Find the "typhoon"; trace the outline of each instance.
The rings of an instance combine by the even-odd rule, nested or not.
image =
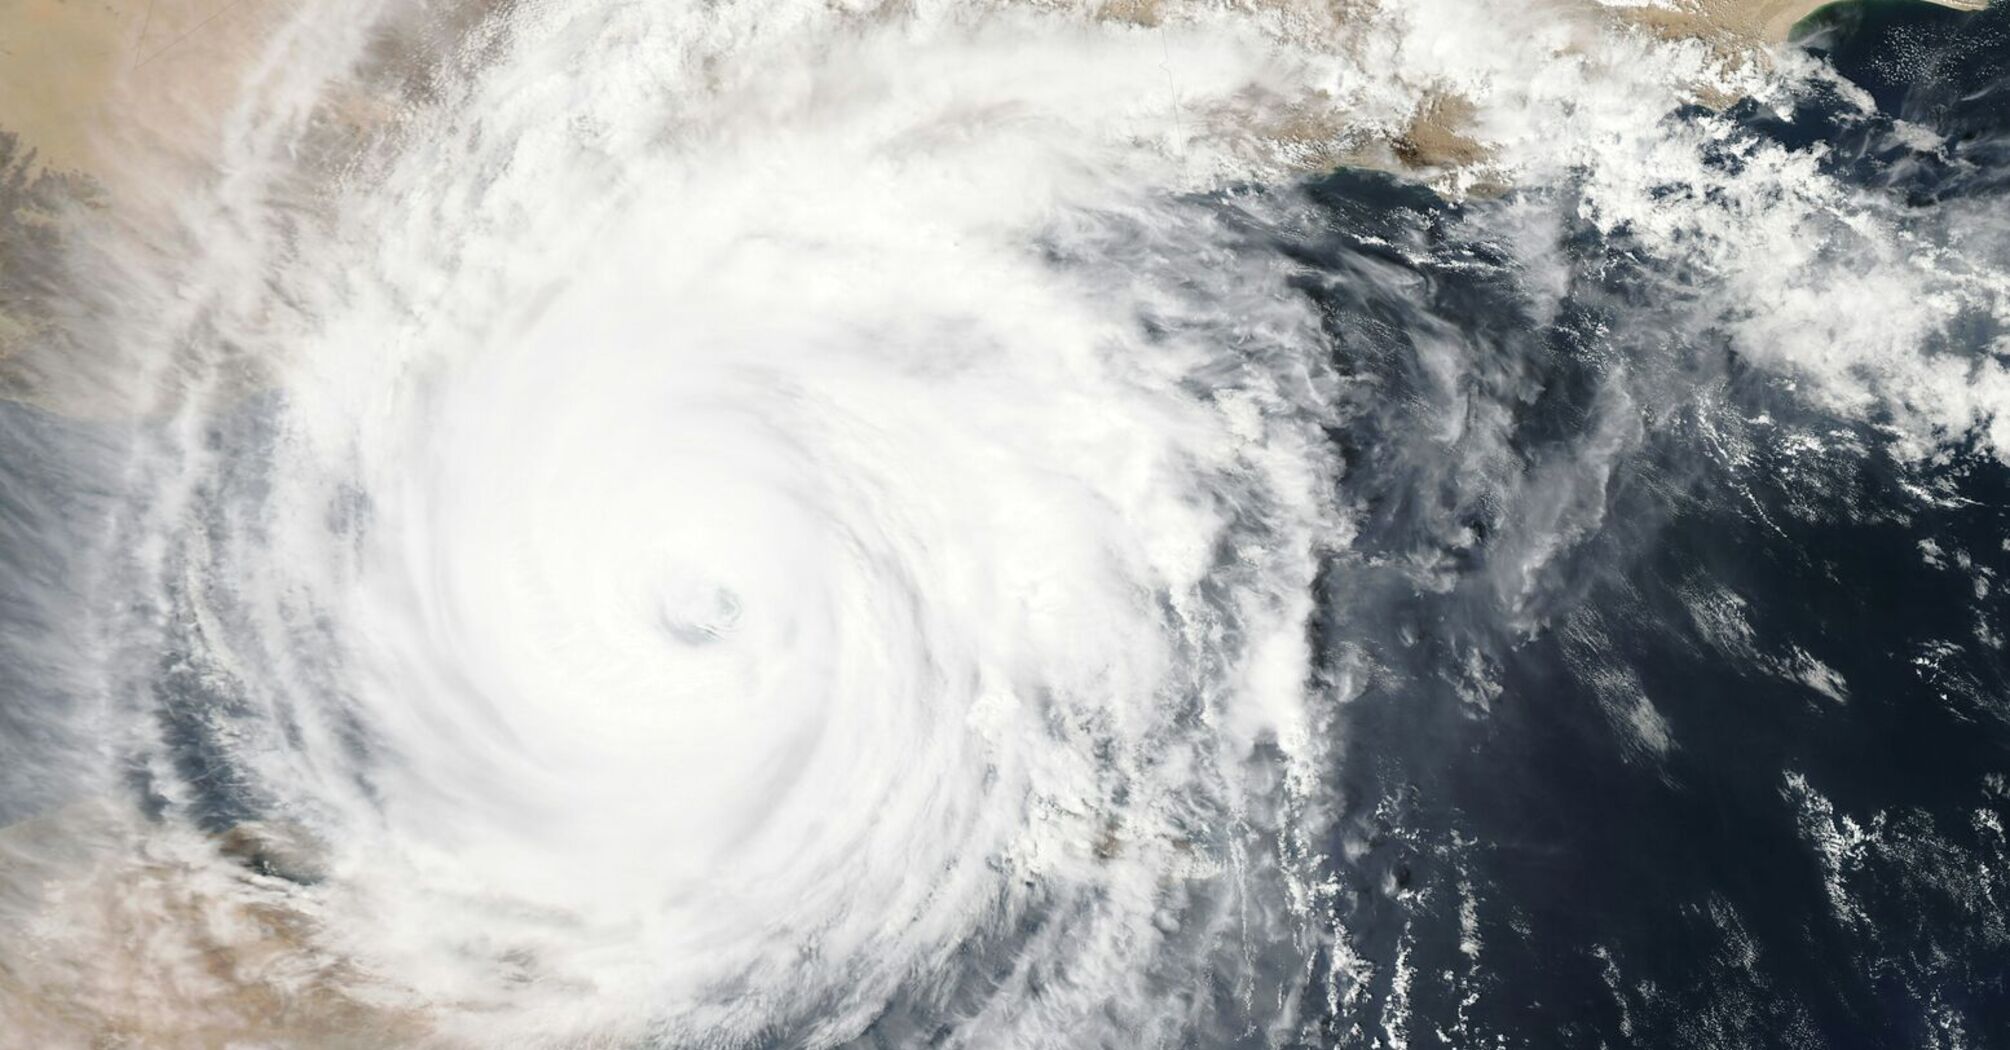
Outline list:
[[[0,1047],[1936,1047],[2010,1047],[2010,692],[2000,575],[2010,569],[2010,13],[1968,5],[1454,0],[1039,3],[604,0],[245,2],[0,15],[0,28],[112,49],[66,120],[7,102],[0,253]]]

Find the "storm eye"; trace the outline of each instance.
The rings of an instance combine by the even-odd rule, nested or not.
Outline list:
[[[677,581],[660,593],[658,612],[663,629],[678,643],[695,646],[712,644],[737,630],[742,616],[742,606],[738,594],[727,587],[691,581]]]

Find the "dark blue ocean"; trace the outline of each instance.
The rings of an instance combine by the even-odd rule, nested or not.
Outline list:
[[[1672,276],[1634,258],[1621,238],[1577,237],[1563,309],[1537,318],[1508,255],[1473,233],[1489,201],[1456,208],[1375,177],[1341,174],[1314,186],[1332,220],[1325,236],[1298,249],[1328,274],[1402,271],[1409,297],[1385,293],[1390,281],[1314,281],[1343,368],[1372,373],[1377,399],[1337,441],[1348,455],[1346,486],[1369,522],[1359,553],[1329,566],[1324,650],[1364,667],[1334,784],[1347,814],[1334,852],[1349,858],[1344,923],[1372,976],[1330,1036],[1337,1045],[1435,1047],[2010,1047],[2010,679],[2006,679],[2004,573],[2010,569],[2010,471],[1992,455],[1958,447],[1921,463],[1894,449],[1887,428],[1812,413],[1782,379],[1747,367],[1709,331],[1656,324]],[[1811,99],[1789,119],[1747,102],[1731,113],[1749,133],[1799,147],[1828,146],[1825,168],[1927,213],[1949,200],[2001,201],[2010,183],[2010,6],[1970,15],[1916,3],[1834,6],[1801,26],[1801,40],[1877,100],[1875,119]],[[1503,598],[1533,507],[1589,499],[1594,528],[1547,575],[1533,609]],[[1507,466],[1474,467],[1453,446],[1419,457],[1405,439],[1470,399],[1512,407]],[[1613,394],[1650,383],[1690,393],[1661,401],[1665,421],[1603,463],[1598,434]],[[1452,395],[1421,364],[1412,332],[1441,324],[1462,332],[1466,387]],[[1454,565],[1444,588],[1421,590],[1406,567],[1428,557]],[[1894,119],[1936,129],[1948,145],[1921,151],[1893,136]],[[1946,353],[1985,355],[1997,333],[1980,322]],[[1429,245],[1429,265],[1380,247],[1391,242]],[[1657,716],[1643,746],[1639,695]]]
[[[1981,436],[1949,433],[1937,448],[1875,411],[1831,415],[1783,368],[1744,359],[1718,275],[1662,257],[1628,232],[1580,216],[1583,188],[1564,181],[1451,200],[1398,175],[1341,169],[1288,185],[1248,185],[1179,202],[1212,224],[1202,244],[1289,266],[1290,293],[1314,308],[1339,393],[1324,426],[1339,524],[1318,568],[1307,694],[1331,706],[1318,936],[1202,940],[1166,924],[1169,964],[1122,987],[1180,1017],[1188,1047],[1263,1047],[1294,1031],[1307,1049],[2010,1050],[2010,468]],[[223,402],[187,440],[216,462],[189,498],[192,525],[162,554],[164,584],[106,586],[139,483],[123,450],[158,422],[79,421],[0,401],[0,566],[23,582],[0,605],[0,825],[33,822],[88,793],[70,778],[108,758],[140,821],[194,827],[271,900],[306,894],[321,875],[241,829],[285,827],[274,787],[246,767],[246,728],[261,717],[227,657],[232,629],[191,610],[240,598],[206,545],[258,533],[273,477],[285,396],[268,391]],[[1815,154],[1824,173],[1885,202],[1930,243],[1953,213],[2010,217],[2010,2],[1970,14],[1912,1],[1836,4],[1803,23],[1795,39],[1844,78],[1776,102],[1670,112],[1668,122],[1728,121],[1717,166],[1732,172],[1759,142]],[[981,1042],[969,1019],[1020,993],[1031,1015],[1069,965],[1041,957],[1098,898],[1044,897],[1032,880],[1011,920],[944,951],[842,1045],[887,1048]],[[137,686],[105,706],[158,738],[159,754],[136,760],[86,732],[94,682],[65,678],[81,667],[130,663]],[[1095,245],[1171,287],[1192,269],[1117,218]],[[377,800],[373,773],[400,760],[360,719],[328,722],[355,773],[357,799]],[[1980,367],[2010,346],[1995,319],[1977,314],[1937,337],[1932,353]],[[816,1002],[782,1013],[762,1046],[831,1045]],[[159,622],[134,652],[87,652],[82,622]],[[1183,901],[1188,919],[1285,904],[1208,885]],[[465,939],[509,964],[510,995],[532,984],[535,958],[477,930]],[[326,528],[347,542],[365,530],[368,499],[344,489]],[[1529,213],[1561,217],[1559,248],[1521,243]],[[1099,816],[1098,860],[1122,849],[1116,818]],[[1236,326],[1200,310],[1143,324]],[[313,655],[330,645],[317,624],[288,640]],[[736,1007],[744,990],[728,981],[705,993]],[[132,594],[132,608],[93,608],[105,594]],[[273,736],[305,751],[291,724]],[[1057,271],[1082,262],[1055,248]]]

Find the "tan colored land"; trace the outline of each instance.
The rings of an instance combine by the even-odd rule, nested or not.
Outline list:
[[[124,414],[130,409],[101,377],[85,377],[87,360],[117,371],[101,348],[82,349],[71,319],[80,312],[76,279],[66,265],[69,251],[84,237],[118,228],[164,227],[171,212],[214,167],[214,144],[249,66],[298,0],[0,0],[0,393],[74,415]]]
[[[215,182],[226,126],[276,34],[309,0],[0,0],[0,395],[71,416],[121,418],[162,408],[158,387],[138,379],[126,347],[86,330],[105,312],[88,302],[93,283],[74,263],[80,243],[122,244],[126,259],[150,243],[173,258],[184,207]],[[510,0],[417,0],[385,17],[353,77],[331,88],[300,146],[303,178],[334,173],[369,137],[390,125],[403,102],[424,96],[441,61],[460,57],[459,35]],[[235,361],[221,367],[239,384],[257,384],[257,364]]]
[[[64,295],[57,260],[82,223],[146,224],[168,215],[212,172],[222,123],[262,45],[303,0],[0,0],[0,396],[34,399],[67,414],[124,414],[97,392],[108,384],[96,377],[57,391],[80,351],[66,344],[67,326],[52,305]],[[1305,107],[1218,114],[1220,126],[1251,139],[1251,147],[1290,166],[1313,169],[1347,163],[1420,174],[1460,193],[1485,192],[1490,184],[1479,175],[1491,153],[1471,132],[1473,108],[1466,99],[1440,93],[1424,100],[1406,126],[1371,141],[1343,126],[1339,116]],[[1818,0],[1645,0],[1637,7],[1608,7],[1585,0],[1564,0],[1584,5],[1590,17],[1618,19],[1673,36],[1710,38],[1737,52],[1784,40],[1793,25],[1822,5]],[[400,91],[420,90],[426,42],[392,38],[378,56],[381,92],[354,89],[329,102],[330,123],[363,129],[382,122]],[[1243,0],[1259,6],[1283,5],[1336,33],[1372,4],[1367,0]],[[434,32],[451,32],[506,0],[455,0],[413,5]],[[1112,21],[1155,26],[1176,12],[1176,0],[1103,0],[1098,15]],[[1929,0],[1962,10],[1986,7],[1986,0]]]
[[[43,1050],[208,1050],[244,1046],[314,1047],[338,1050],[439,1045],[417,1012],[384,1004],[396,995],[316,946],[312,912],[293,903],[300,886],[207,856],[203,840],[160,835],[119,803],[85,800],[41,818],[0,829],[0,941],[24,950],[0,954],[0,1043]],[[253,831],[225,837],[224,851],[241,859]]]
[[[242,1046],[354,1048],[440,1046],[420,1012],[385,1004],[397,995],[321,948],[312,910],[299,905],[306,862],[285,834],[243,824],[211,839],[151,826],[126,803],[95,799],[0,829],[0,943],[24,948],[0,955],[0,1044],[56,1050],[198,1050]],[[214,175],[224,122],[267,42],[302,0],[0,0],[0,394],[78,417],[122,416],[142,409],[87,376],[117,350],[93,346],[70,331],[81,290],[63,260],[79,243],[104,234],[167,228],[175,205],[198,193]],[[354,90],[335,102],[338,120],[360,127],[380,120],[389,107]],[[374,55],[393,90],[417,89],[415,67],[395,69],[408,56],[395,40]],[[426,4],[427,25],[449,24],[440,4]],[[493,1],[470,0],[462,14]]]
[[[33,150],[40,168],[89,174],[104,183],[118,183],[123,163],[142,142],[187,142],[213,132],[258,46],[293,6],[286,0],[0,0],[0,131],[15,133]]]
[[[1797,24],[1835,0],[1676,0],[1666,5],[1640,0],[1639,6],[1608,6],[1581,0],[1591,16],[1616,19],[1673,38],[1693,38],[1714,41],[1731,61],[1765,61],[1765,48],[1786,42]],[[1491,152],[1470,135],[1475,106],[1457,95],[1435,94],[1428,96],[1404,129],[1385,139],[1333,159],[1352,164],[1415,173],[1450,175],[1473,171]],[[1114,0],[1106,10],[1113,16],[1136,17],[1140,11],[1157,17],[1157,0]],[[1455,187],[1458,193],[1484,195],[1503,188],[1487,179],[1456,181],[1440,177],[1433,182],[1440,188]],[[1949,9],[1983,11],[1991,0],[1923,0]],[[1733,101],[1702,90],[1700,101],[1718,107]]]
[[[1505,188],[1486,168],[1493,152],[1472,133],[1477,110],[1469,99],[1444,91],[1427,93],[1402,127],[1371,136],[1347,125],[1346,117],[1315,105],[1278,104],[1280,100],[1259,99],[1206,114],[1209,125],[1245,142],[1248,153],[1309,171],[1341,166],[1391,171],[1424,178],[1434,189],[1456,196],[1489,195]],[[1833,0],[1630,0],[1560,0],[1579,9],[1585,19],[1640,27],[1665,37],[1709,40],[1729,63],[1765,62],[1768,48],[1786,41],[1795,25]],[[1368,0],[1242,0],[1252,6],[1287,8],[1297,24],[1312,26],[1312,34],[1344,39],[1346,25],[1376,5]],[[1094,10],[1102,20],[1155,28],[1179,16],[1176,0],[1103,0]],[[1988,7],[1988,0],[1924,0],[1950,8],[1973,11]],[[1698,100],[1713,107],[1734,100],[1699,87]]]
[[[242,828],[217,837],[215,863],[192,864],[187,853],[156,849],[133,815],[101,803],[84,803],[48,817],[0,829],[0,944],[37,944],[33,960],[0,952],[0,1035],[38,1048],[424,1045],[429,1027],[419,1014],[372,1004],[372,983],[342,961],[318,954],[309,914],[293,906],[284,868],[283,844]],[[248,65],[299,0],[0,0],[0,136],[0,210],[0,391],[51,404],[45,389],[4,386],[24,347],[61,345],[61,316],[49,306],[67,293],[54,262],[82,223],[129,220],[196,187]],[[1428,97],[1405,126],[1371,148],[1345,147],[1340,117],[1308,110],[1220,115],[1308,169],[1359,162],[1427,175],[1482,164],[1489,151],[1469,133],[1473,106],[1455,95]],[[1736,46],[1781,42],[1820,0],[1676,0],[1684,6],[1596,10],[1669,35],[1719,39]],[[1163,0],[1108,0],[1103,17],[1149,26],[1163,18]],[[373,101],[356,94],[341,105],[367,123]],[[53,406],[71,414],[98,414],[82,402],[64,399]],[[1958,9],[1979,10],[1983,0],[1928,0]],[[45,913],[72,923],[51,939]],[[491,0],[466,0],[468,18]],[[1353,0],[1333,0],[1336,21]],[[1111,838],[1097,842],[1098,853],[1118,848]]]
[[[1793,26],[1833,0],[1678,0],[1674,6],[1646,6],[1619,9],[1628,20],[1674,35],[1706,37],[1727,37],[1763,43],[1777,43],[1787,41]],[[1988,7],[1988,0],[1924,0],[1958,10],[1977,11]]]

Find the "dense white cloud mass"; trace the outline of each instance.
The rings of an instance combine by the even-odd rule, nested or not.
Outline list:
[[[1555,244],[1566,221],[1631,238],[1669,273],[1671,312],[1843,413],[1883,413],[1916,450],[1973,430],[1995,440],[2002,365],[1927,348],[1959,316],[2001,310],[2000,219],[1930,228],[1820,172],[1815,155],[1738,137],[1721,118],[1667,119],[1703,85],[1783,106],[1827,75],[1802,58],[1743,64],[1552,5],[1423,0],[1342,15],[1289,5],[1160,10],[1148,25],[1060,5],[583,2],[498,6],[420,76],[373,66],[373,35],[411,12],[311,3],[272,45],[231,125],[218,174],[146,251],[109,245],[103,326],[163,392],[130,464],[105,569],[81,587],[105,641],[69,658],[98,697],[68,719],[110,757],[74,793],[105,798],[139,784],[155,818],[97,813],[101,871],[128,859],[148,887],[191,873],[150,911],[167,928],[200,913],[204,934],[129,973],[96,958],[133,920],[106,914],[130,888],[23,898],[50,969],[16,986],[93,1005],[176,981],[202,990],[140,1011],[168,1028],[241,1009],[232,981],[340,997],[340,1024],[443,1045],[835,1045],[869,1030],[976,1046],[1177,1045],[1193,1027],[1268,1017],[1255,1042],[1296,1039],[1349,957],[1323,903],[1331,715],[1346,691],[1313,653],[1319,564],[1353,535],[1326,426],[1361,406],[1291,260],[1264,239],[1312,220],[1288,186],[1308,165],[1398,132],[1437,94],[1467,98],[1484,160],[1440,183],[1447,193],[1508,184],[1526,192],[1472,220],[1510,251],[1532,297],[1564,279]],[[1499,587],[1514,592],[1592,529],[1609,467],[1659,408],[1640,390],[1562,472],[1528,481],[1525,545]],[[257,953],[277,935],[301,967],[213,969],[204,950]],[[1419,443],[1487,442],[1494,406],[1476,403]],[[226,826],[255,829],[256,878],[210,844]],[[1462,403],[1465,352],[1445,336],[1445,400]]]

